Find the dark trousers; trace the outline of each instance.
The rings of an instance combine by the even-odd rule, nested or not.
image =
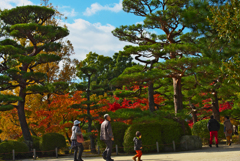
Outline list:
[[[75,147],[74,150],[74,161],[81,160],[82,160],[82,154],[84,149],[82,143],[81,144],[77,144],[79,145]],[[77,157],[78,149],[79,150],[78,159]]]
[[[105,144],[106,144],[106,148],[104,152],[103,153],[104,157],[105,155],[107,159],[111,159],[112,147],[112,140],[104,140]]]

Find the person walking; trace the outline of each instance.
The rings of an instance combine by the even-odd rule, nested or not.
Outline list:
[[[134,144],[134,150],[135,150],[137,154],[133,157],[133,160],[136,161],[136,158],[138,158],[138,161],[143,161],[141,160],[142,152],[142,143],[141,138],[142,136],[140,132],[138,130],[136,133],[136,137],[133,138]]]
[[[112,143],[114,140],[114,138],[111,125],[110,123],[111,119],[109,115],[105,113],[104,118],[105,119],[101,125],[100,134],[100,140],[104,141],[106,145],[106,148],[102,155],[104,160],[109,161],[113,161],[115,160],[111,159],[112,147]]]
[[[213,137],[214,135],[215,139],[216,147],[218,147],[218,132],[220,128],[220,126],[219,122],[215,119],[214,118],[213,114],[210,118],[210,119],[207,125],[208,129],[210,133],[210,137],[209,146],[212,147],[212,143]]]
[[[79,125],[81,122],[77,120],[74,121],[74,126],[72,128],[72,134],[71,139],[72,143],[71,144],[71,148],[74,149],[74,161],[83,161],[82,159],[82,155],[84,148],[82,144],[83,143],[78,142],[78,139],[76,139],[80,136],[82,137],[81,129],[80,129]],[[77,152],[78,154],[78,159],[77,156]],[[79,149],[79,154],[78,152]]]
[[[224,127],[224,132],[227,140],[227,144],[230,146],[231,146],[231,142],[230,139],[232,138],[233,126],[230,121],[228,116],[225,116]]]

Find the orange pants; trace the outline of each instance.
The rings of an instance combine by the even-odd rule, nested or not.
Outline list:
[[[140,158],[142,155],[142,151],[140,150],[136,150],[137,155],[136,156]]]

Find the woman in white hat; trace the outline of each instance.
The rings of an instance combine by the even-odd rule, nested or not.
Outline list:
[[[81,122],[77,120],[74,121],[74,126],[72,128],[72,134],[71,138],[72,142],[71,144],[71,148],[74,149],[74,161],[83,161],[81,157],[82,157],[82,153],[84,149],[82,143],[77,142],[77,135],[81,135],[82,134],[79,125]],[[78,156],[78,160],[77,157],[78,150],[80,148]]]

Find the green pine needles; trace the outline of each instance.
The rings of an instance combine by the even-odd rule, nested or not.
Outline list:
[[[32,140],[26,120],[24,109],[26,96],[33,94],[54,93],[61,94],[69,87],[65,82],[51,83],[46,83],[47,77],[45,73],[37,72],[35,70],[39,65],[52,62],[58,62],[62,59],[59,56],[47,53],[53,51],[58,51],[61,49],[61,45],[56,41],[67,36],[69,33],[68,29],[58,26],[50,25],[46,25],[46,21],[52,17],[55,13],[54,9],[38,6],[23,6],[21,7],[17,7],[9,10],[5,10],[0,13],[0,20],[6,24],[1,26],[5,33],[12,38],[0,41],[0,56],[1,60],[0,67],[0,89],[1,93],[0,98],[0,111],[10,110],[16,108],[18,112],[19,119],[22,131],[25,141],[32,142]],[[14,95],[4,94],[4,91],[11,90],[15,90],[19,88],[19,92],[14,93]]]

